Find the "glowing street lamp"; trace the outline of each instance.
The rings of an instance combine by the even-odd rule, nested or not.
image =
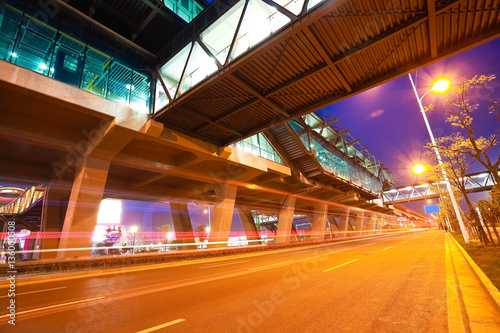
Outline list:
[[[433,82],[433,84],[430,90],[420,97],[419,96],[415,85],[412,78],[410,72],[408,75],[414,91],[416,97],[430,137],[439,164],[444,177],[444,181],[446,185],[448,193],[452,202],[459,224],[465,243],[469,243],[469,236],[464,224],[457,202],[446,173],[443,164],[440,154],[436,146],[435,140],[424,110],[422,103],[422,99],[431,91],[439,94],[443,94],[450,89],[451,85],[451,81],[448,79],[441,78]]]
[[[423,164],[419,163],[415,163],[417,164],[413,165],[412,170],[415,174],[419,175],[423,174],[426,170],[426,168]]]
[[[207,206],[209,207],[202,212],[205,214],[209,213],[208,214],[208,227],[206,228],[206,232],[209,233],[211,228],[211,223],[210,210],[210,206]]]
[[[451,87],[451,80],[450,80],[446,78],[438,78],[437,80],[433,82],[432,86],[431,91],[438,94],[445,94]]]

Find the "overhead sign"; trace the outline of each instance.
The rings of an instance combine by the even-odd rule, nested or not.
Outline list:
[[[439,213],[440,211],[439,205],[427,205],[429,206],[424,206],[425,213],[428,214]]]

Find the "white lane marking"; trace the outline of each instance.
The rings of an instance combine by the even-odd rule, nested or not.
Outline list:
[[[104,296],[100,296],[100,297],[93,298],[76,301],[65,303],[49,306],[25,311],[17,312],[16,311],[16,315],[24,314],[43,310],[60,307],[68,305],[76,304],[80,303],[87,302],[100,299],[104,299],[105,298]],[[4,316],[0,316],[0,318],[5,318],[9,316],[10,315],[2,315]]]
[[[281,262],[273,264],[262,266],[251,268],[248,269],[250,270],[254,270],[268,268],[280,266],[288,264],[293,262],[293,260],[288,260],[290,261]]]
[[[384,249],[380,250],[383,251],[384,251],[394,247],[395,246],[392,246],[388,247]]]
[[[403,243],[403,244],[407,242],[408,242],[408,240],[401,243]]]
[[[309,250],[305,250],[293,252],[296,254],[300,253],[304,253],[313,251],[313,249],[307,249]]]
[[[332,270],[346,265],[359,260],[360,259],[355,259],[353,260],[352,260],[342,264],[336,266],[325,270],[322,272],[327,272]]]
[[[171,326],[178,323],[186,321],[184,320],[186,319],[179,318],[179,319],[165,323],[165,324],[160,325],[144,330],[137,332],[138,333],[147,333],[155,331],[166,327]]]
[[[16,293],[16,296],[28,294],[42,292],[61,289],[67,288],[65,285],[64,287],[60,287],[47,289],[33,291],[21,293]],[[4,298],[9,296],[7,295],[5,296],[0,296],[0,298]]]
[[[244,261],[240,261],[228,263],[222,264],[214,265],[199,267],[199,269],[202,269],[216,267],[230,265],[240,263],[248,262],[248,260]]]

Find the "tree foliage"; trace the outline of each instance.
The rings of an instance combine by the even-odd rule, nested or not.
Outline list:
[[[500,151],[495,158],[490,152],[491,148],[498,145],[500,138],[500,113],[499,108],[500,100],[496,99],[491,95],[490,88],[490,84],[497,81],[495,75],[483,76],[476,76],[471,79],[463,79],[455,86],[454,90],[444,102],[447,107],[446,111],[448,115],[447,121],[453,125],[460,128],[465,132],[466,138],[460,147],[461,151],[476,160],[486,168],[492,174],[496,184],[500,184],[500,178],[498,171],[500,164]],[[473,102],[477,90],[483,93],[488,103],[488,113],[494,116],[488,117],[493,121],[498,122],[498,129],[492,134],[487,137],[479,136],[475,133],[473,118],[477,116],[485,119],[485,114],[478,114],[480,104]]]
[[[167,224],[165,224],[156,228],[160,233],[160,242],[163,244],[168,244],[170,243],[170,239],[168,237],[168,233],[171,232],[172,228],[171,225]]]
[[[205,241],[208,237],[208,233],[207,229],[209,227],[206,225],[201,225],[197,227],[195,231],[196,235],[199,239],[200,243],[201,242]]]

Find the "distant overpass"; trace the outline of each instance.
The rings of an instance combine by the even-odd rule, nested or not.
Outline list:
[[[383,192],[383,198],[384,204],[393,204],[423,200],[440,197],[432,188],[437,184],[433,183],[423,183],[425,184],[420,184],[394,188]],[[468,193],[486,191],[491,189],[494,184],[492,175],[488,172],[479,172],[466,175],[466,189]],[[440,183],[444,186],[444,182]]]

